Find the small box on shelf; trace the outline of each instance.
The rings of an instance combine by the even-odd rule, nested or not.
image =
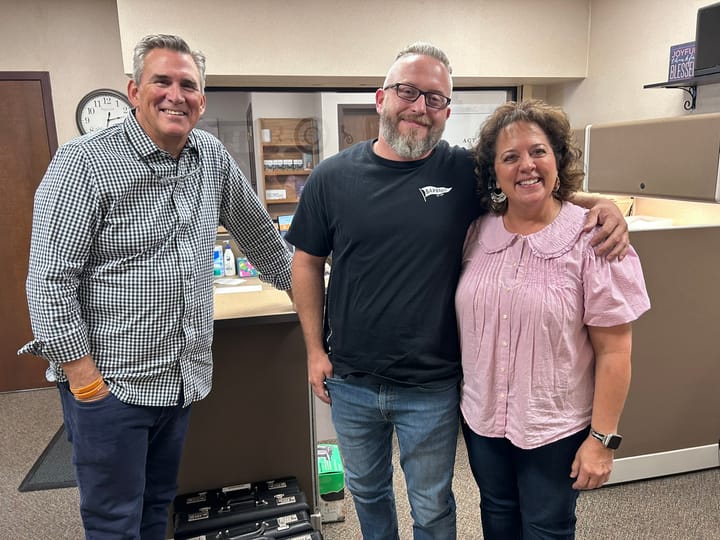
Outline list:
[[[307,180],[307,176],[303,175],[297,175],[293,174],[291,175],[270,176],[266,177],[265,198],[267,204],[274,204],[278,202],[293,202],[297,203]]]
[[[288,198],[287,189],[266,189],[265,193],[265,197],[267,201],[284,201]]]

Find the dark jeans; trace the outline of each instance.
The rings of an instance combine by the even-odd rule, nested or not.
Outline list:
[[[573,479],[569,477],[572,462],[576,452],[588,434],[588,428],[566,438],[532,450],[520,449],[504,438],[490,438],[477,435],[463,422],[463,432],[466,443],[471,469],[480,490],[482,527],[485,540],[574,539],[576,523],[575,510],[579,491],[572,489]]]
[[[96,402],[83,403],[76,400],[69,390],[67,383],[58,383],[68,437],[73,447],[73,458],[80,494],[80,509],[87,540],[162,540],[166,538],[168,508],[176,493],[178,470],[191,407],[150,407],[130,405],[122,402],[110,395]]]

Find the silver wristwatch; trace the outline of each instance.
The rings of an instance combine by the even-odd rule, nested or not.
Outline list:
[[[591,427],[590,429],[590,433],[593,437],[597,439],[606,447],[610,449],[614,450],[618,449],[622,441],[622,436],[618,434],[603,434],[596,431]]]

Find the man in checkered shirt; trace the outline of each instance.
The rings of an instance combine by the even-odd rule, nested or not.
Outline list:
[[[219,223],[227,228],[266,282],[289,292],[291,257],[270,218],[228,152],[214,136],[194,128],[205,109],[205,57],[177,36],[148,35],[135,47],[133,79],[128,83],[128,94],[134,108],[124,122],[69,142],[57,151],[36,194],[27,293],[35,339],[19,351],[42,356],[50,362],[49,378],[57,380],[68,434],[72,442],[81,502],[81,511],[87,539],[165,539],[168,507],[177,489],[177,475],[192,402],[206,397],[211,389],[213,316],[213,248]]]

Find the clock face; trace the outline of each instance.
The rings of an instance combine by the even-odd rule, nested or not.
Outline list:
[[[123,121],[129,111],[132,107],[127,97],[119,92],[107,89],[102,89],[90,92],[79,101],[76,111],[76,120],[78,128],[82,134],[97,131]]]

